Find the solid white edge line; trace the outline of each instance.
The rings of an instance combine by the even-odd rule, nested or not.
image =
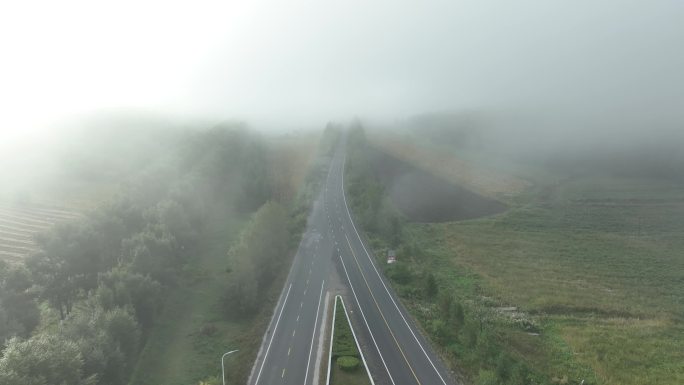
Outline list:
[[[332,350],[334,333],[337,301],[340,296],[336,294],[335,298],[333,310],[332,324],[330,338],[328,358],[328,364],[326,381],[326,385],[329,385],[330,381],[331,370],[332,360]]]
[[[444,385],[447,385],[441,374],[432,361],[410,326],[390,293],[371,258],[356,228],[348,207],[346,199],[346,195],[344,189],[344,170],[342,173],[342,194],[345,206],[349,219],[367,257],[389,297],[400,315],[402,319],[427,359],[437,374]],[[343,166],[346,161],[346,155],[343,161]]]
[[[375,384],[370,373],[369,368],[367,364],[361,348],[353,328],[351,324],[350,318],[347,311],[343,298],[340,297],[340,303],[341,303],[344,310],[345,316],[347,318],[348,324],[353,336],[358,350],[361,356],[362,360],[363,363],[366,369],[369,380],[370,378],[371,385],[375,385]]]
[[[371,330],[366,319],[352,284],[345,265],[340,255],[340,260],[343,266],[343,268],[356,302],[365,324],[368,330],[374,345],[376,348],[383,364],[393,385],[396,385],[386,364],[386,363],[378,346]]]
[[[304,385],[306,384],[308,377],[311,358],[312,349],[316,334],[316,330],[318,322],[320,307],[322,296],[325,280],[323,280],[321,286],[321,287],[317,309],[315,320],[314,328],[313,329],[311,342],[309,356],[308,354],[307,368],[305,374]]]
[[[263,369],[265,363],[267,359],[270,348],[277,330],[277,327],[281,318],[282,314],[287,302],[292,285],[291,282],[279,314],[275,325],[266,351],[263,358],[261,367],[259,371],[256,379],[254,383],[255,385],[258,384],[259,379]]]

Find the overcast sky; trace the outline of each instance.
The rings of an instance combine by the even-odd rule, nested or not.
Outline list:
[[[0,4],[0,75],[1,131],[6,139],[10,133],[33,132],[61,117],[102,109],[137,108],[184,117],[237,118],[256,123],[316,124],[358,116],[391,120],[427,111],[491,109],[606,119],[620,114],[682,125],[684,105],[684,1],[678,0],[333,0],[195,0],[186,2],[133,0],[102,1],[86,0],[35,1],[25,0]]]

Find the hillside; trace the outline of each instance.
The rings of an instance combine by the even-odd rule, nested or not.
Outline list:
[[[587,167],[586,161],[592,157],[541,162],[524,162],[522,156],[499,162],[500,153],[488,158],[484,150],[445,144],[437,145],[430,139],[420,140],[419,127],[408,136],[383,132],[370,133],[367,152],[382,151],[464,188],[505,199],[509,210],[490,217],[427,224],[409,215],[402,215],[400,230],[389,231],[364,224],[379,256],[389,247],[397,249],[398,264],[385,269],[404,302],[451,363],[474,381],[498,377],[501,383],[515,384],[533,380],[541,383],[606,384],[681,383],[684,379],[684,356],[678,347],[684,345],[684,294],[681,279],[684,267],[684,181],[668,174],[648,174],[638,167],[631,172],[622,165],[599,161],[603,156],[594,156],[595,163]],[[435,279],[439,294],[431,297],[424,294],[426,282]],[[462,322],[453,319],[450,303],[465,309]],[[399,207],[392,198],[392,188],[386,183],[382,189],[385,201]],[[350,178],[348,188],[353,196],[360,180]],[[413,192],[418,201],[420,193],[431,188],[428,182]],[[382,215],[391,215],[392,209],[381,209]]]

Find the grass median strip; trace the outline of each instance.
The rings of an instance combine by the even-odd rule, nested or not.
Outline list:
[[[361,352],[357,341],[352,330],[342,298],[338,295],[335,299],[335,310],[333,315],[332,346],[330,352],[329,362],[328,385],[372,385],[372,381]]]

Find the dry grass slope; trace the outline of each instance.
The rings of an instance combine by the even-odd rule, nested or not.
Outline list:
[[[295,197],[299,189],[303,184],[308,171],[313,161],[315,160],[316,152],[320,138],[320,134],[308,134],[304,135],[295,135],[271,139],[269,143],[270,166],[274,187],[274,195],[279,202],[286,202]]]
[[[522,192],[531,185],[526,181],[509,175],[502,174],[482,166],[473,164],[457,157],[452,152],[424,144],[418,147],[404,137],[385,132],[381,134],[374,132],[368,134],[368,139],[374,146],[395,157],[403,160],[421,169],[427,170],[444,179],[458,185],[464,186],[477,193],[495,199],[507,200],[511,197]]]

